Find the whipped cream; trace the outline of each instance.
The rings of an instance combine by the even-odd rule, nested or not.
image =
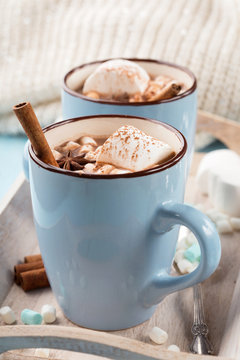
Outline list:
[[[146,134],[140,130],[130,125],[125,125],[120,128],[107,139],[98,152],[96,159],[98,163],[103,163],[110,164],[118,168],[126,169],[134,172],[147,169],[162,162],[174,154],[173,150],[168,144],[161,141]]]
[[[125,93],[130,95],[138,93],[143,93],[147,87],[150,79],[148,73],[141,67],[137,64],[133,62],[127,60],[119,59],[115,59],[104,62],[100,65],[86,80],[83,87],[83,94],[86,94],[90,92],[94,91],[101,94],[105,96],[119,96]]]

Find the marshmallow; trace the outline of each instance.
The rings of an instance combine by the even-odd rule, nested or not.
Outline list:
[[[138,92],[143,93],[147,87],[150,79],[146,71],[136,63],[127,60],[119,59],[110,60],[101,64],[85,81],[83,88],[83,94],[86,94],[90,92],[96,92],[106,96],[118,96],[126,93],[130,95]]]
[[[80,153],[86,153],[90,151],[94,151],[92,150],[94,149],[92,145],[88,144],[86,145],[81,146],[81,148],[79,152]]]
[[[53,323],[56,319],[56,308],[51,305],[46,304],[44,305],[43,305],[41,310],[41,314],[45,323]]]
[[[87,163],[84,167],[84,172],[88,174],[93,174],[95,171],[95,164],[91,163]]]
[[[185,250],[183,249],[178,249],[175,254],[174,260],[178,265],[178,261],[179,262],[184,258],[184,254]]]
[[[167,159],[173,153],[173,149],[167,144],[159,140],[147,135],[138,129],[132,126],[127,125],[120,128],[108,138],[97,153],[97,162],[99,162],[111,164],[119,168],[127,169],[131,171],[140,171],[151,167]]]
[[[217,220],[216,222],[216,226],[219,233],[220,234],[232,233],[233,231],[233,229],[229,221],[228,221],[224,219],[220,220]]]
[[[73,141],[69,141],[64,147],[64,150],[73,150],[79,148],[79,144]]]
[[[190,261],[191,263],[198,262],[200,261],[201,253],[200,247],[198,243],[194,243],[194,244],[190,246],[187,250],[185,250],[184,254],[184,258]]]
[[[32,310],[28,309],[24,309],[21,313],[21,320],[24,324],[31,325],[40,325],[42,322],[42,318],[41,314]]]
[[[177,264],[179,271],[183,274],[185,274],[190,273],[195,270],[198,265],[198,263],[192,263],[188,260],[183,258],[183,259],[177,262]]]
[[[48,360],[50,352],[50,350],[49,349],[41,348],[37,348],[34,353],[34,356],[39,357],[47,358]]]
[[[235,230],[239,231],[240,229],[240,218],[237,218],[234,217],[230,218],[230,223],[233,229],[234,230]]]
[[[180,352],[180,349],[177,345],[173,344],[171,345],[166,349],[170,351]]]
[[[82,136],[79,140],[80,144],[83,145],[88,145],[97,146],[97,145],[96,141],[92,138],[88,136]]]
[[[149,334],[150,339],[155,343],[160,344],[162,344],[166,342],[168,338],[168,334],[164,330],[160,328],[155,326],[156,327],[153,327]]]
[[[232,150],[223,150],[219,150],[213,151],[204,156],[199,166],[196,178],[199,187],[202,193],[208,194],[212,203],[217,210],[228,214],[234,217],[240,217],[240,158],[237,153],[233,152]]]
[[[115,168],[111,165],[106,164],[106,165],[103,166],[98,169],[96,173],[99,174],[106,175],[112,173],[112,172]]]
[[[111,172],[111,174],[118,175],[119,174],[123,174],[130,173],[130,171],[128,170],[114,168]]]
[[[14,313],[12,309],[8,306],[5,306],[0,309],[0,314],[2,319],[4,323],[9,325],[13,324],[16,320],[15,314]]]

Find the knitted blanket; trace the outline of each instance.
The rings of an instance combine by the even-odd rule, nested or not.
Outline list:
[[[238,0],[92,0],[42,0],[38,1],[26,0],[0,0],[0,20],[1,24],[0,41],[0,132],[17,133],[22,130],[11,110],[12,106],[23,101],[30,101],[42,125],[46,125],[56,120],[61,114],[60,92],[63,75],[73,67],[84,62],[112,57],[140,57],[158,59],[175,63],[189,67],[198,78],[199,98],[199,108],[236,120],[240,120],[240,4]]]

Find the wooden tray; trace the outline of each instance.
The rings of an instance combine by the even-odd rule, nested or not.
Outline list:
[[[203,283],[203,291],[206,320],[209,327],[209,337],[213,345],[217,356],[204,356],[189,354],[189,345],[192,339],[191,328],[193,317],[193,304],[192,289],[187,289],[167,296],[158,307],[154,315],[149,321],[128,330],[111,332],[99,332],[81,328],[73,324],[64,317],[50,289],[35,290],[26,294],[13,283],[13,277],[12,272],[14,264],[23,260],[24,255],[39,252],[32,216],[29,186],[21,175],[13,187],[11,195],[5,201],[5,206],[0,215],[0,306],[8,305],[12,307],[17,317],[17,325],[7,326],[0,322],[0,352],[8,351],[0,355],[0,359],[24,360],[49,358],[54,359],[99,359],[99,356],[112,359],[136,359],[141,360],[160,359],[164,360],[171,359],[187,360],[202,359],[227,359],[240,357],[240,343],[238,337],[240,326],[240,305],[239,301],[240,293],[240,278],[239,274],[240,260],[240,233],[236,232],[230,235],[221,236],[222,246],[222,259],[216,272]],[[198,123],[198,128],[210,132],[232,149],[240,152],[240,125],[229,120],[220,118],[204,112],[199,112]],[[53,325],[28,326],[21,325],[20,314],[22,309],[29,308],[40,311],[42,305],[47,303],[53,304],[57,309],[57,322]],[[193,203],[203,203],[207,208],[212,206],[208,203],[208,198],[198,194],[194,177],[199,161],[203,155],[196,152],[186,191],[186,201]],[[148,338],[149,331],[155,325],[165,329],[170,336],[166,345],[153,345]],[[180,353],[171,352],[166,349],[171,344],[176,344],[182,349]],[[53,349],[44,354],[35,348],[44,348]],[[10,350],[19,348],[23,350]]]

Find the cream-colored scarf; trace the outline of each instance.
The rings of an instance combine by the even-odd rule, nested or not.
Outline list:
[[[136,57],[153,58],[177,63],[188,67],[197,75],[199,91],[199,108],[236,120],[240,120],[240,5],[238,0],[88,0],[43,0],[39,1],[25,0],[0,0],[0,21],[1,25],[0,38],[0,132],[16,133],[22,130],[11,110],[13,105],[23,101],[30,101],[43,125],[53,122],[61,115],[60,94],[63,75],[71,68],[84,62],[111,57]]]

